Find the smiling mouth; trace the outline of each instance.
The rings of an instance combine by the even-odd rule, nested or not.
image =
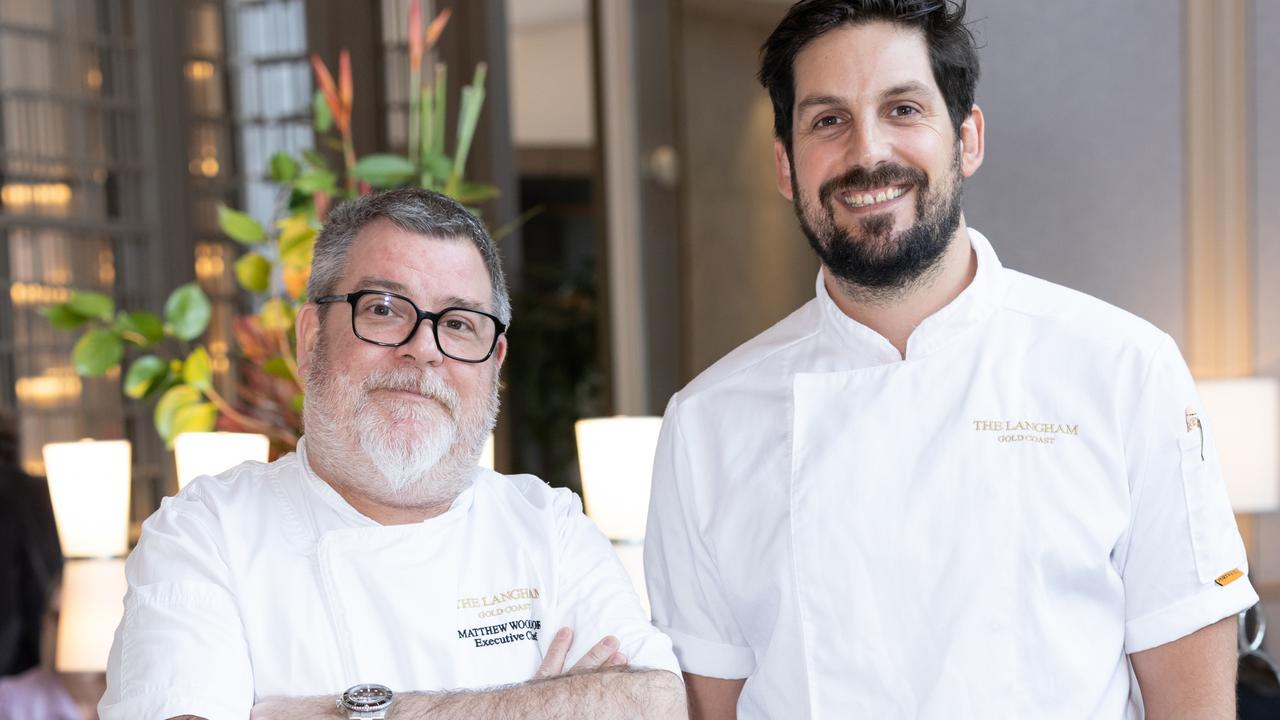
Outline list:
[[[861,209],[886,203],[902,196],[911,188],[907,186],[893,186],[863,191],[851,191],[841,192],[837,194],[840,201],[847,207],[853,209]]]

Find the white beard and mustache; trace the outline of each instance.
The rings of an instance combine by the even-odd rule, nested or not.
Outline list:
[[[496,372],[488,391],[466,403],[444,379],[430,369],[414,366],[373,371],[358,384],[331,372],[326,349],[322,340],[306,379],[307,394],[303,412],[309,456],[339,478],[327,478],[382,504],[404,508],[426,508],[450,502],[469,485],[485,440],[494,427],[500,404]],[[428,400],[400,399],[393,395],[379,396],[378,390],[401,390],[419,394]]]

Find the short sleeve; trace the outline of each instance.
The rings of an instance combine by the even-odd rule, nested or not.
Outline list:
[[[619,648],[633,668],[665,670],[679,676],[680,672],[669,639],[650,623],[633,583],[608,539],[582,511],[581,501],[570,491],[559,491],[555,501],[556,520],[559,527],[559,575],[557,579],[561,624],[574,630],[574,641],[564,665],[571,666],[602,638],[611,634],[619,639]]]
[[[677,657],[685,672],[716,678],[746,678],[755,669],[755,656],[739,628],[722,590],[716,563],[701,531],[703,524],[694,497],[694,478],[680,427],[678,399],[674,397],[667,407],[656,453],[645,547],[645,575],[655,624],[671,637]]]
[[[1212,419],[1206,417],[1197,395],[1194,382],[1171,337],[1163,336],[1134,405],[1125,444],[1132,499],[1130,527],[1123,554],[1117,557],[1125,588],[1126,606],[1126,652],[1134,653],[1173,641],[1251,606],[1258,598],[1249,582],[1245,553],[1226,492],[1212,430]]]
[[[242,720],[249,716],[254,700],[252,673],[242,622],[232,593],[229,572],[219,549],[216,519],[199,496],[197,482],[175,498],[166,498],[158,511],[144,523],[141,539],[125,564],[129,588],[124,600],[124,615],[113,642],[107,669],[107,690],[98,708],[102,720],[170,717],[189,714],[213,720]]]

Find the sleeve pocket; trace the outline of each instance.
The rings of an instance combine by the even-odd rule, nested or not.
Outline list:
[[[1187,516],[1198,578],[1201,583],[1208,583],[1234,568],[1244,569],[1245,562],[1243,548],[1216,457],[1202,447],[1200,434],[1192,432],[1178,441],[1181,452],[1181,471],[1187,507]]]

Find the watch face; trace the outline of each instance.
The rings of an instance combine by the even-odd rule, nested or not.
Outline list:
[[[346,709],[356,711],[371,711],[384,709],[390,705],[393,695],[392,691],[386,686],[375,684],[360,684],[349,689],[342,695],[342,704]]]

